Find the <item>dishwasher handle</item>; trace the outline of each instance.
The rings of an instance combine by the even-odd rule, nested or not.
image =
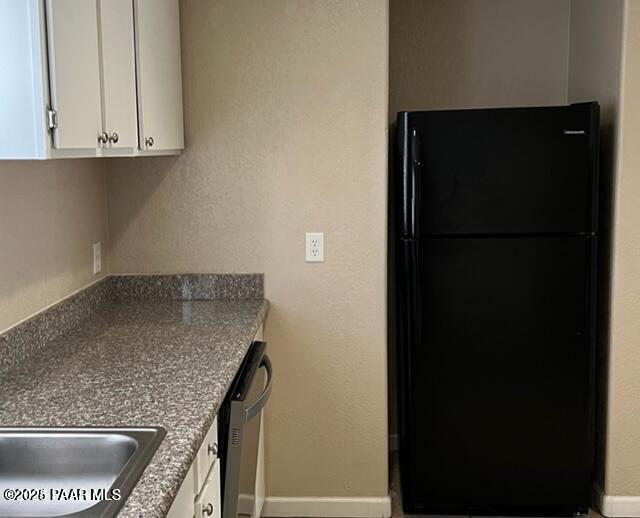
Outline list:
[[[267,355],[265,355],[260,363],[260,367],[264,367],[267,372],[267,383],[264,390],[254,403],[245,409],[245,422],[248,422],[260,413],[260,412],[265,406],[271,394],[273,382],[273,373],[271,361]]]

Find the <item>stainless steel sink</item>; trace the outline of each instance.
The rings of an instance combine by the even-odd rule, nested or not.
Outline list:
[[[103,518],[115,516],[124,503],[166,434],[164,428],[0,428],[0,517],[51,517],[58,516]]]

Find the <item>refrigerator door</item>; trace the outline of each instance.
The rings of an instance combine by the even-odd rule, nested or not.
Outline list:
[[[407,287],[413,293],[404,301],[411,323],[400,344],[401,464],[405,511],[415,513],[496,513],[506,515],[535,514],[539,516],[586,511],[589,502],[592,458],[592,378],[591,284],[595,237],[529,237],[525,238],[438,238],[402,241]]]
[[[521,234],[559,234],[590,233],[596,231],[596,203],[598,131],[598,106],[595,102],[561,107],[442,111],[400,113],[397,121],[403,215],[401,234],[406,237],[438,235]]]

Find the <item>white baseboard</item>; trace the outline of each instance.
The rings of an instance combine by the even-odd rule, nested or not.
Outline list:
[[[262,511],[262,517],[276,517],[280,518],[295,517],[307,518],[311,517],[370,518],[389,518],[391,514],[391,496],[379,497],[277,497],[267,496]]]
[[[640,496],[621,496],[607,495],[599,486],[594,485],[594,502],[603,516],[610,518],[640,518]]]
[[[390,434],[389,437],[389,450],[392,451],[398,451],[399,449],[399,438],[398,434]]]

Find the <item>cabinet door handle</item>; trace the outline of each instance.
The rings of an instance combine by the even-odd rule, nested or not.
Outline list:
[[[103,145],[107,143],[109,140],[109,136],[107,132],[106,131],[102,131],[104,132],[98,134],[98,142]]]
[[[153,147],[154,143],[154,141],[153,137],[148,137],[145,139],[145,143],[147,147]]]
[[[115,132],[114,131],[110,137],[109,136],[109,141],[114,144],[118,142],[119,140],[119,135]]]
[[[203,508],[203,517],[204,515],[211,516],[213,513],[213,505],[212,503],[208,503],[206,507]]]

